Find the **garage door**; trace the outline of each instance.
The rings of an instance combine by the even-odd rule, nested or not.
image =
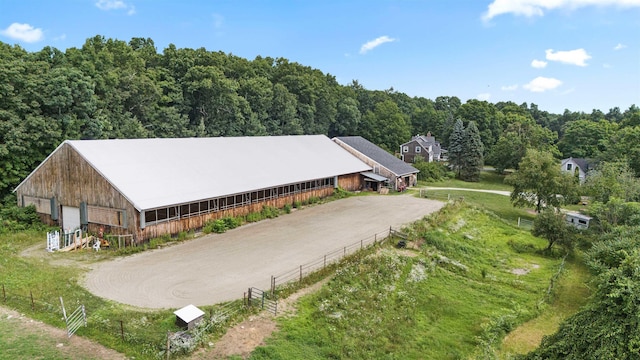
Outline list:
[[[81,222],[80,219],[80,209],[75,207],[62,206],[62,217],[63,223],[62,227],[66,233],[72,232],[74,230],[80,227]]]

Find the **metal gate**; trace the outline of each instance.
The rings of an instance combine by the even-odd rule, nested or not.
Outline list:
[[[63,313],[64,319],[66,323],[67,329],[68,337],[70,337],[82,326],[87,326],[86,315],[84,305],[80,305],[70,316],[67,316],[62,297],[60,297]]]
[[[252,287],[248,289],[248,297],[247,295],[248,306],[259,306],[263,309],[265,309],[277,316],[277,299],[274,295],[270,295],[269,293],[257,288]]]

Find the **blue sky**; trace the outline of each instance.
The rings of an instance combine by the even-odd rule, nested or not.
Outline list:
[[[359,0],[273,1],[211,0],[206,1],[130,0],[0,0],[0,41],[19,45],[29,51],[37,51],[48,45],[62,50],[82,46],[86,39],[97,35],[127,41],[134,37],[152,38],[160,53],[169,43],[181,48],[204,48],[253,59],[257,56],[283,57],[333,75],[343,85],[357,79],[366,89],[385,90],[391,88],[409,95],[434,99],[438,96],[458,96],[463,102],[475,98],[492,102],[507,101],[535,103],[540,109],[561,114],[565,109],[588,112],[599,109],[605,112],[616,106],[625,111],[632,103],[640,107],[640,0]]]

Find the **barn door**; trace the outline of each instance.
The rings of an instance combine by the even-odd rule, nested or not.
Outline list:
[[[80,212],[80,208],[66,206],[62,206],[62,227],[65,233],[69,233],[81,227]]]

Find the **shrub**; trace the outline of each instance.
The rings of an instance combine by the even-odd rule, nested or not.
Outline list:
[[[224,233],[227,229],[227,227],[225,223],[222,219],[218,219],[213,221],[208,221],[203,228],[203,232],[208,234],[209,233]]]
[[[291,212],[292,206],[289,204],[285,204],[283,208],[284,212],[287,214],[289,214]]]
[[[450,173],[449,173],[448,169],[445,164],[434,162],[427,162],[421,159],[422,158],[417,158],[413,165],[417,169],[421,171],[418,174],[418,180],[431,181],[438,181],[443,180],[449,178]]]
[[[31,205],[26,207],[19,207],[14,204],[13,204],[0,208],[0,233],[26,230],[30,228],[39,229],[43,228],[45,226],[41,222],[36,210],[35,206]]]
[[[225,224],[227,229],[233,229],[239,227],[241,224],[242,226],[242,218],[240,217],[227,217],[223,219],[224,223]]]
[[[274,218],[279,216],[279,212],[277,208],[269,206],[263,206],[261,213],[262,217],[265,218]]]
[[[299,201],[294,201],[293,206],[294,208],[298,209],[302,207],[302,203]]]
[[[246,215],[245,220],[248,222],[255,222],[259,221],[263,219],[263,217],[261,213],[257,213],[253,212]]]
[[[337,199],[345,198],[351,195],[350,194],[350,193],[340,187],[336,188],[335,187],[333,197]]]

